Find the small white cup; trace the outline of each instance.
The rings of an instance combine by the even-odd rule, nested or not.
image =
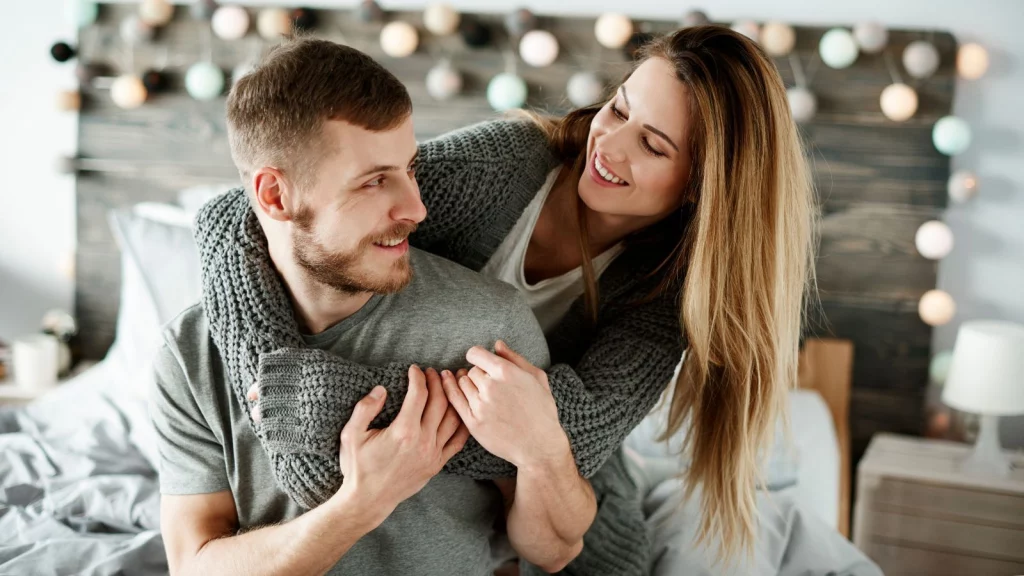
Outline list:
[[[16,339],[12,347],[12,360],[15,382],[18,386],[27,390],[37,390],[51,388],[57,384],[59,365],[59,342],[56,337],[46,334],[36,334]]]

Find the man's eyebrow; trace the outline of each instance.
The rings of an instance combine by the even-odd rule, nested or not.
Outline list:
[[[413,165],[419,160],[419,152],[417,151],[407,166],[403,168],[393,165],[376,165],[354,177],[353,180],[357,180],[379,172],[400,171],[408,170],[408,167]]]

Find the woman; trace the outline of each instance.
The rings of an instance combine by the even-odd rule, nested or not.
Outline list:
[[[795,382],[802,299],[811,273],[813,207],[811,185],[782,82],[772,62],[755,43],[728,29],[709,26],[684,29],[648,44],[634,70],[606,103],[577,110],[557,120],[495,121],[458,131],[422,145],[417,177],[429,216],[411,240],[416,246],[512,283],[525,293],[549,339],[554,365],[546,373],[510,362],[499,377],[485,368],[512,353],[476,355],[476,367],[453,387],[448,377],[446,389],[454,406],[464,401],[473,381],[531,380],[551,387],[546,403],[554,403],[581,472],[589,478],[620,448],[623,438],[650,411],[671,379],[685,343],[689,351],[672,395],[669,435],[688,422],[688,490],[701,486],[701,539],[712,539],[724,557],[751,546],[755,527],[754,498],[758,459],[782,410],[786,388]],[[593,531],[608,530],[611,493],[620,498],[616,506],[632,505],[618,457],[593,481],[602,503]],[[301,455],[284,454],[277,472],[297,466]],[[525,420],[556,412],[531,408],[517,415]],[[577,563],[603,551],[589,541]],[[366,371],[365,379],[380,379],[380,372]],[[475,467],[477,460],[454,464]]]

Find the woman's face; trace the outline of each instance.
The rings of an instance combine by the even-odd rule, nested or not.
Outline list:
[[[588,164],[579,182],[578,193],[585,204],[595,212],[624,219],[641,227],[659,221],[682,206],[684,185],[689,177],[691,164],[689,145],[691,130],[689,114],[689,90],[677,79],[670,63],[663,58],[651,58],[639,66],[605,106],[593,117],[587,145]]]

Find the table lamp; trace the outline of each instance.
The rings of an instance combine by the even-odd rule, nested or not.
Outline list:
[[[1000,416],[1024,414],[1024,326],[1004,321],[970,321],[962,324],[958,332],[949,373],[941,398],[946,405],[961,411],[980,414],[980,429],[973,452],[962,464],[962,470],[970,474],[1002,477],[1009,476],[1010,465],[1001,449],[998,434],[998,420]]]

